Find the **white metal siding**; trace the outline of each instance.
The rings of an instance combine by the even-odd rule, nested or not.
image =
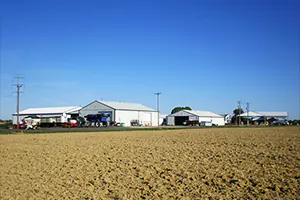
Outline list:
[[[194,121],[194,120],[198,120],[200,118],[197,116],[189,116],[189,120]]]
[[[144,124],[146,126],[151,126],[152,125],[151,122],[151,113],[142,113],[142,116],[140,118],[142,122],[142,124]]]
[[[168,116],[167,119],[167,125],[172,126],[176,125],[175,124],[175,117],[171,116]]]
[[[212,118],[210,117],[199,117],[199,122],[203,122],[201,121],[206,122],[211,122],[212,120]]]
[[[138,111],[130,111],[116,110],[115,113],[115,121],[118,123],[124,123],[125,126],[130,126],[131,124],[131,120],[139,120],[139,115]]]
[[[158,126],[159,125],[158,122],[159,124],[158,119],[158,112],[151,112],[151,122],[152,126]]]
[[[139,120],[140,123],[146,126],[157,126],[158,123],[157,112],[136,111],[130,111],[120,110],[116,110],[116,115],[115,113],[116,118],[115,121],[120,123],[124,123],[125,126],[130,126],[132,120]]]
[[[224,118],[212,118],[212,123],[219,126],[224,126],[225,124]]]

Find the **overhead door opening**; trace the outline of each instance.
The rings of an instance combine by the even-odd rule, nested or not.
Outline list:
[[[142,119],[141,120],[144,126],[150,126],[151,124],[151,113],[144,113]]]
[[[175,116],[175,125],[185,125],[182,123],[189,120],[189,117],[187,116]]]

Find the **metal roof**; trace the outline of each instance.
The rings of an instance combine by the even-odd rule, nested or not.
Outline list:
[[[205,111],[193,110],[182,110],[178,112],[177,113],[182,112],[186,112],[186,113],[200,117],[208,117],[223,118],[223,116],[217,114],[209,111]],[[176,113],[175,113],[172,114],[168,116],[176,116]]]
[[[64,107],[56,107],[38,108],[31,108],[21,111],[20,112],[21,115],[38,114],[54,114],[67,113],[69,114],[74,113],[78,113],[78,111],[83,107],[77,106],[68,106]],[[18,113],[14,113],[15,116]]]
[[[248,117],[246,116],[253,117],[259,117],[263,115],[257,112],[249,111],[248,113],[246,112],[242,114],[241,114],[237,116]]]
[[[246,112],[240,115],[241,116],[248,117],[246,116],[253,117],[288,117],[288,112],[257,112],[251,111],[248,113]]]
[[[288,117],[288,112],[258,112],[260,113],[264,115],[264,116],[273,117]]]
[[[153,109],[141,104],[135,103],[119,102],[114,102],[102,101],[98,101],[98,102],[108,106],[114,109],[119,110],[127,110],[144,111],[155,111],[155,112],[157,111]]]
[[[230,117],[230,114],[218,114],[224,117],[228,116],[229,115]]]
[[[217,114],[209,111],[205,111],[193,110],[185,110],[185,111],[200,117],[212,117],[223,118],[223,116]]]

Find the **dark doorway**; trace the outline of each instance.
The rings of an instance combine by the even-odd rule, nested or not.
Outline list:
[[[190,119],[189,118],[188,116],[187,116],[175,116],[175,125],[183,125],[183,121],[184,122]]]

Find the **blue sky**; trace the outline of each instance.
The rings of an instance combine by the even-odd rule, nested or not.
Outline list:
[[[11,113],[16,111],[16,102],[15,87],[11,86],[17,73],[25,77],[22,81],[25,85],[21,99],[21,108],[75,105],[85,105],[95,100],[135,102],[156,108],[156,99],[155,92],[162,92],[160,105],[162,113],[169,113],[175,106],[189,106],[194,109],[212,111],[218,113],[231,113],[237,106],[237,101],[242,100],[244,109],[246,101],[250,102],[251,111],[288,111],[291,118],[300,118],[300,84],[299,80],[300,50],[300,2],[295,0],[269,1],[187,1],[158,1],[123,0],[101,1],[80,1],[36,0],[20,1],[1,1],[1,32],[0,39],[1,43],[0,118],[11,118]]]

